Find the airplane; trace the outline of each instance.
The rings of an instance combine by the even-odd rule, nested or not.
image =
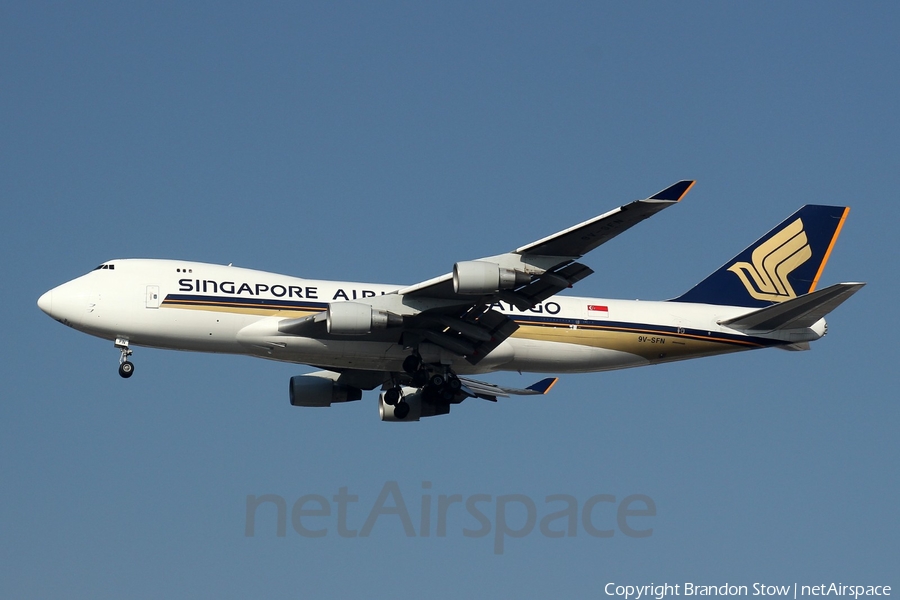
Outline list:
[[[696,182],[685,179],[645,199],[635,201],[503,254],[455,263],[451,272],[410,286],[306,279],[242,268],[181,260],[121,259],[106,261],[90,272],[43,293],[37,303],[41,310],[66,326],[111,341],[120,352],[119,373],[124,379],[133,376],[132,346],[245,355],[308,365],[321,370],[289,379],[290,404],[313,408],[361,399],[363,391],[380,389],[378,404],[382,421],[411,421],[444,414],[469,397],[497,401],[498,396],[547,394],[558,378],[546,378],[522,390],[479,381],[470,376],[499,371],[579,373],[628,368],[761,348],[804,350],[828,331],[824,317],[866,284],[854,281],[815,290],[850,208],[816,205],[804,206],[683,295],[666,301],[618,300],[557,295],[594,272],[577,260],[631,227],[682,200]]]

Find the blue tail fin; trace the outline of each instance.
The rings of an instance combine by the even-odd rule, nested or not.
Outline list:
[[[806,205],[785,220],[712,274],[674,301],[760,308],[795,298],[814,290],[849,211],[848,207]]]

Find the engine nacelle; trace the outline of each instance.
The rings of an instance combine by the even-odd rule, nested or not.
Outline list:
[[[510,289],[528,282],[531,278],[527,274],[511,269],[501,267],[497,264],[483,261],[462,261],[455,264],[453,270],[453,281],[454,291],[459,294],[472,295],[492,294],[504,289]]]
[[[384,310],[375,309],[370,305],[352,302],[338,302],[329,304],[326,313],[326,323],[328,333],[338,335],[363,335],[369,333],[374,329],[382,329],[402,325],[402,317]]]
[[[293,406],[316,407],[328,407],[334,402],[343,402],[360,400],[362,396],[362,389],[339,384],[329,378],[312,375],[294,376],[290,380],[290,402]]]
[[[410,409],[408,414],[402,419],[398,418],[395,413],[396,405],[390,405],[384,402],[384,394],[379,394],[379,415],[381,421],[400,422],[412,422],[419,421],[420,418],[441,415],[449,413],[450,407],[448,403],[442,403],[436,404],[422,401],[422,393],[415,388],[411,388],[403,387],[403,401],[409,405]]]

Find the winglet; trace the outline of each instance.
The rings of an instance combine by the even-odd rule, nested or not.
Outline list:
[[[547,378],[540,381],[532,385],[527,387],[526,389],[543,395],[548,393],[553,386],[558,382],[558,378]]]
[[[651,200],[661,200],[678,202],[686,195],[696,182],[693,180],[684,180],[676,183],[650,197]]]

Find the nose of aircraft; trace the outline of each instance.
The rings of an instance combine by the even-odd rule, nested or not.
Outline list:
[[[95,319],[98,315],[99,293],[91,287],[96,284],[86,276],[82,276],[53,288],[40,296],[37,302],[39,308],[50,317],[68,326],[78,329],[91,314]]]
[[[52,290],[46,292],[38,298],[37,304],[40,309],[47,314],[50,315],[52,310]]]

